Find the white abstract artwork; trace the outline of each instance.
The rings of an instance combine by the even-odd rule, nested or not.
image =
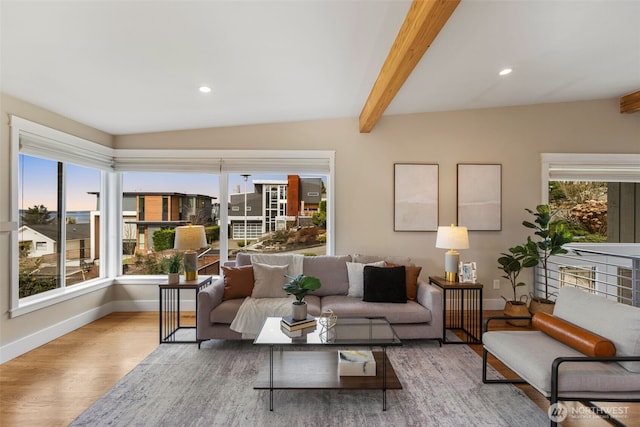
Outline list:
[[[436,231],[438,226],[438,164],[394,164],[394,231]]]
[[[458,225],[465,226],[470,230],[480,231],[485,230],[501,230],[501,164],[458,164],[458,170],[457,197],[458,201],[457,212]]]

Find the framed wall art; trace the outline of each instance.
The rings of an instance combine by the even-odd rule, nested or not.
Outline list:
[[[470,230],[482,231],[487,230],[501,230],[501,164],[457,164],[457,221],[459,226],[465,226]]]
[[[438,164],[418,164],[396,163],[394,167],[394,231],[437,231],[438,225]]]

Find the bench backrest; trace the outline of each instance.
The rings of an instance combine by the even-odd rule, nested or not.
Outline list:
[[[559,291],[553,315],[609,339],[615,344],[617,356],[640,356],[640,308],[622,304],[571,286],[563,286]],[[620,362],[626,369],[633,372],[640,372],[640,362]]]

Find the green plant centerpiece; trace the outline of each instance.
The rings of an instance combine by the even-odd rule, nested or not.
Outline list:
[[[533,309],[530,311],[543,311],[552,312],[554,302],[550,300],[548,261],[550,257],[554,255],[565,254],[569,252],[562,246],[573,241],[573,236],[563,223],[551,223],[558,211],[551,212],[549,205],[544,204],[537,206],[535,211],[528,209],[525,210],[534,216],[534,222],[527,221],[523,221],[523,225],[528,228],[535,230],[534,233],[539,238],[535,243],[537,251],[537,261],[535,265],[540,264],[544,273],[544,298],[532,297],[532,306],[534,301],[538,304],[546,304],[552,306],[541,310]]]
[[[287,294],[293,295],[296,299],[293,303],[293,320],[302,320],[307,318],[307,307],[304,299],[309,292],[319,289],[321,286],[320,280],[314,276],[307,276],[300,274],[294,277],[286,275],[284,276],[290,279],[289,283],[284,284],[282,288]]]
[[[182,263],[182,256],[178,253],[174,253],[168,257],[163,259],[163,266],[168,274],[168,280],[169,284],[174,284],[179,282],[179,274],[181,269]]]
[[[513,295],[513,299],[508,299],[503,296],[502,297],[506,302],[504,312],[505,316],[528,316],[529,312],[526,305],[526,301],[521,300],[527,296],[523,294],[518,300],[517,293],[517,287],[527,286],[524,282],[518,282],[518,276],[524,268],[535,266],[538,262],[537,257],[537,246],[529,237],[526,243],[524,244],[509,248],[509,253],[502,253],[498,260],[499,268],[504,273],[501,277],[508,279],[512,287]],[[515,320],[507,322],[515,326],[528,326],[528,320]]]

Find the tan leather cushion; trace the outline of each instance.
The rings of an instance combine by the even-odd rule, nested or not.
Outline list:
[[[236,267],[222,267],[224,278],[224,286],[223,301],[232,299],[250,297],[254,286],[254,280],[253,267],[249,264],[248,266]]]
[[[406,287],[407,299],[410,300],[415,301],[417,297],[417,283],[422,267],[413,265],[404,265],[406,273]],[[387,261],[385,263],[387,267],[392,267],[399,266],[399,264],[395,264]]]
[[[532,320],[533,327],[572,348],[588,356],[605,357],[610,357],[615,356],[616,352],[615,345],[609,340],[573,324],[566,321],[543,312],[536,312]]]

